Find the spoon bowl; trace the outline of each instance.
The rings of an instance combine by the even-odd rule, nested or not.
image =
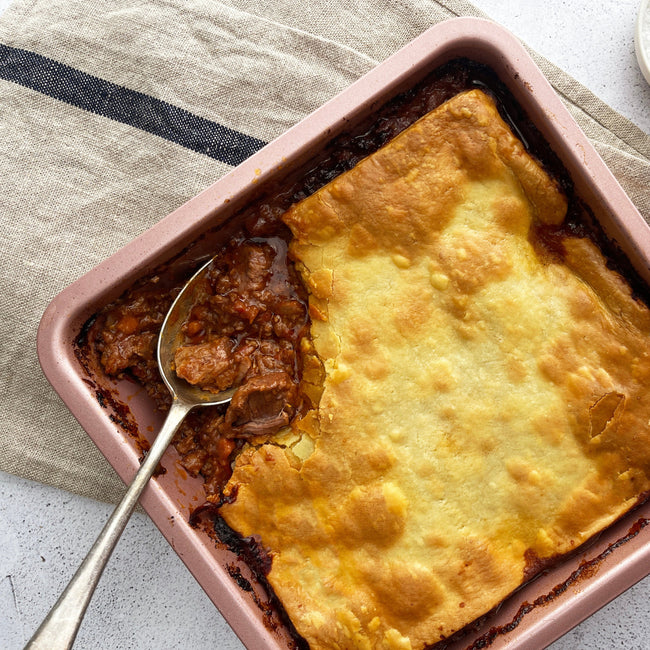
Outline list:
[[[174,400],[197,406],[219,405],[229,403],[237,387],[233,387],[219,393],[209,392],[191,384],[176,375],[174,368],[174,352],[182,343],[182,325],[192,306],[192,302],[195,297],[197,284],[201,282],[212,262],[211,259],[199,269],[185,285],[172,304],[163,322],[158,340],[157,351],[158,366],[162,377]]]
[[[164,422],[151,447],[121,501],[112,514],[84,560],[64,591],[25,647],[25,650],[66,650],[72,647],[85,612],[105,567],[143,491],[182,422],[194,407],[219,405],[229,403],[237,387],[218,393],[209,392],[190,384],[176,375],[174,368],[174,352],[182,340],[182,325],[191,308],[197,285],[201,282],[212,260],[199,269],[185,285],[172,304],[163,322],[158,340],[157,351],[158,366],[162,377],[172,396],[171,407]]]

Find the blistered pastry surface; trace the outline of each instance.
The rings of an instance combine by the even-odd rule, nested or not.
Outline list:
[[[492,608],[524,581],[527,558],[548,558],[571,550],[631,507],[650,486],[650,402],[644,393],[650,371],[650,315],[587,239],[566,239],[562,259],[542,254],[529,237],[532,223],[561,224],[567,200],[502,122],[490,98],[470,90],[427,115],[379,151],[288,211],[284,218],[295,234],[291,250],[309,290],[314,348],[326,372],[319,404],[290,437],[247,448],[238,458],[227,490],[237,497],[221,508],[225,520],[243,536],[258,534],[273,556],[269,580],[298,630],[316,648],[421,648],[450,634]]]

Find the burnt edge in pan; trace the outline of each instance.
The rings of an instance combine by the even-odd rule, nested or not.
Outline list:
[[[640,517],[630,528],[626,534],[610,544],[597,555],[589,559],[583,559],[567,578],[531,602],[523,601],[509,623],[492,627],[472,641],[471,636],[480,632],[481,628],[496,615],[505,602],[517,597],[519,592],[561,562],[585,553],[596,544],[600,535],[596,536],[570,553],[548,559],[534,571],[529,572],[530,578],[496,607],[477,619],[469,623],[449,637],[429,646],[425,650],[444,650],[466,638],[469,643],[464,650],[479,650],[491,646],[498,638],[514,631],[531,612],[563,596],[569,588],[595,575],[604,561],[617,549],[634,539],[650,522],[648,518]],[[192,526],[203,529],[216,543],[227,549],[252,569],[256,579],[269,595],[267,603],[254,596],[256,605],[262,610],[264,622],[268,629],[273,629],[272,614],[268,607],[276,608],[277,614],[287,627],[295,644],[288,650],[309,650],[305,640],[298,634],[266,578],[271,560],[257,538],[243,538],[229,527],[218,513],[219,504],[207,504],[195,510],[190,519]],[[227,565],[228,573],[243,591],[253,591],[250,582],[242,577],[238,567]],[[639,500],[640,504],[648,498],[649,494]]]
[[[261,613],[264,626],[272,633],[277,631],[278,625],[282,625],[289,632],[290,644],[287,650],[309,650],[309,645],[298,633],[266,577],[271,567],[272,559],[258,537],[243,538],[229,527],[219,514],[218,510],[222,503],[207,503],[195,509],[190,517],[190,525],[206,533],[218,547],[225,549],[235,556],[237,563],[228,563],[225,567],[229,575],[241,590],[249,595]],[[261,587],[266,599],[258,594],[251,580]],[[242,574],[242,565],[250,570],[251,574],[249,578]],[[232,499],[237,498],[234,492]]]
[[[215,249],[211,243],[223,241],[223,232],[236,230],[261,205],[268,203],[283,212],[292,204],[308,196],[379,148],[419,118],[459,92],[478,87],[495,98],[500,114],[527,149],[562,187],[569,201],[568,215],[561,227],[537,226],[532,234],[535,244],[554,256],[562,258],[561,240],[566,237],[590,237],[607,258],[609,268],[617,271],[628,281],[635,297],[650,305],[650,290],[616,242],[608,238],[589,207],[576,194],[572,180],[559,158],[506,86],[488,66],[466,59],[456,59],[437,68],[418,84],[388,101],[351,129],[335,137],[302,170],[283,179],[259,187],[249,203],[226,222],[208,231],[179,253],[153,271],[155,275],[169,274],[182,283]],[[269,596],[268,602],[257,596],[248,578],[244,577],[239,566],[229,565],[224,568],[242,591],[248,593],[262,612],[267,629],[275,629],[271,608],[291,633],[296,648],[306,648],[304,640],[298,635],[266,579],[268,558],[255,539],[242,540],[217,514],[210,525],[206,526],[206,515],[214,515],[213,507],[201,506],[190,518],[191,525],[206,531],[215,542],[235,553],[238,559],[251,569],[255,579]],[[109,417],[135,441],[142,453],[150,445],[141,434],[129,408],[119,400],[101,372],[101,367],[88,342],[88,334],[95,321],[95,315],[84,324],[74,343],[75,354],[87,377],[85,381],[92,388],[100,405],[109,411]],[[514,620],[509,625],[493,629],[475,641],[471,648],[488,647],[496,637],[514,629],[525,615],[540,604],[536,601],[531,605],[524,603]],[[474,632],[493,615],[494,610],[431,648],[444,649],[453,640]],[[575,551],[541,566],[531,557],[526,576],[532,579],[573,555]],[[649,520],[639,520],[638,530],[617,541],[593,561],[598,563],[646,526]],[[554,599],[567,589],[556,587],[546,602]],[[581,553],[591,544],[591,540],[580,547]]]
[[[500,637],[512,632],[521,624],[525,617],[536,609],[545,606],[560,597],[572,586],[595,575],[604,561],[616,550],[635,538],[650,522],[648,518],[640,517],[631,527],[627,533],[610,544],[596,556],[588,560],[582,560],[577,568],[563,581],[554,586],[550,591],[539,596],[531,602],[523,601],[510,621],[504,625],[494,626],[470,642],[464,650],[478,650],[489,647]],[[537,572],[530,574],[530,578],[495,608],[459,630],[448,638],[428,647],[427,650],[444,650],[470,636],[479,633],[480,629],[496,614],[505,602],[516,597],[520,591],[560,563],[587,552],[598,540],[602,533],[595,536],[570,553],[549,558]],[[647,500],[648,494],[640,502]]]

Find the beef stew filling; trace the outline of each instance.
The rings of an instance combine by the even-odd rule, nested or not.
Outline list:
[[[193,411],[181,426],[174,441],[184,467],[192,476],[203,475],[207,497],[217,499],[231,474],[230,466],[232,454],[247,440],[274,435],[309,407],[309,400],[301,390],[303,338],[309,335],[309,322],[306,291],[287,255],[287,235],[276,226],[274,232],[258,237],[244,229],[217,253],[197,292],[195,300],[182,327],[183,339],[175,354],[175,369],[179,377],[208,391],[219,392],[231,387],[238,387],[228,407],[210,407]],[[135,286],[100,314],[89,333],[104,371],[114,377],[132,376],[144,385],[161,410],[168,409],[170,397],[158,372],[156,357],[157,338],[163,319],[182,283],[162,287],[149,277],[147,282]]]
[[[234,240],[215,259],[182,328],[185,340],[175,353],[176,374],[190,383],[212,392],[219,392],[233,386],[239,386],[226,413],[221,429],[222,435],[231,438],[244,438],[273,435],[290,423],[299,405],[300,395],[298,389],[299,377],[298,346],[308,327],[306,296],[292,266],[288,263],[286,242],[280,236],[266,239]]]

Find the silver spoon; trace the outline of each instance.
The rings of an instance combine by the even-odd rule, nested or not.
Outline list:
[[[66,588],[26,646],[24,650],[62,650],[72,648],[80,625],[91,598],[106,565],[142,493],[179,426],[190,411],[197,406],[219,405],[229,402],[236,388],[229,389],[218,394],[210,393],[192,385],[177,377],[172,366],[174,350],[180,342],[182,325],[191,307],[195,286],[209,266],[209,261],[188,281],[171,306],[163,322],[157,346],[158,365],[164,381],[172,395],[172,406],[156,438],[121,502],[116,508],[84,560]]]

